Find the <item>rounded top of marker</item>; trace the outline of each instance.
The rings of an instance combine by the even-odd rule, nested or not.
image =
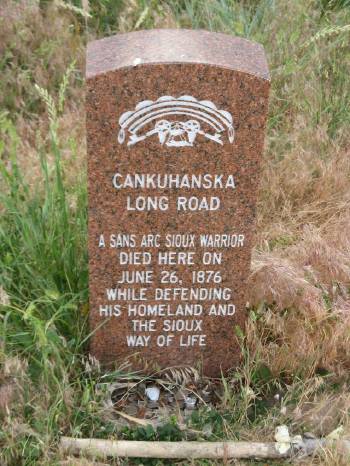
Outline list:
[[[234,70],[249,74],[269,81],[269,72],[264,50],[262,45],[240,37],[235,37],[227,34],[211,32],[203,30],[171,29],[152,29],[120,34],[90,42],[87,47],[86,75],[88,79],[104,73],[123,68],[134,67],[156,64],[205,64]]]

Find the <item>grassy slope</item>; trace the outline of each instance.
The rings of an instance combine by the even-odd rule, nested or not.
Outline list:
[[[102,402],[95,394],[94,386],[101,379],[98,369],[86,360],[87,267],[86,258],[86,205],[83,88],[82,83],[85,41],[90,38],[137,28],[160,27],[188,27],[203,28],[240,35],[263,43],[268,53],[272,77],[272,98],[258,216],[258,233],[252,269],[250,300],[252,309],[245,342],[245,364],[240,372],[227,379],[220,412],[204,412],[193,421],[198,429],[210,422],[215,426],[212,438],[271,439],[276,425],[287,423],[296,434],[305,428],[324,435],[342,423],[348,432],[350,345],[350,246],[348,236],[350,221],[348,202],[350,197],[349,120],[349,36],[350,12],[345,1],[333,2],[334,8],[321,10],[329,2],[268,0],[237,2],[226,0],[145,1],[135,0],[124,3],[110,0],[82,2],[84,9],[57,7],[48,2],[5,0],[0,7],[1,90],[0,95],[1,172],[0,277],[0,432],[1,464],[10,465],[56,464],[62,460],[56,448],[59,434],[107,437],[113,434],[113,426],[102,413]],[[322,457],[313,459],[315,464],[343,464],[337,452],[325,452]],[[268,408],[263,399],[278,389],[285,394],[281,403]],[[130,437],[157,437],[155,433],[129,432]],[[74,58],[76,62],[74,73],[66,72]]]

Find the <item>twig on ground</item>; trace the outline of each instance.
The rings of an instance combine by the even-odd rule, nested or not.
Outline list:
[[[270,459],[289,458],[298,455],[305,456],[313,454],[319,450],[336,445],[346,455],[350,455],[350,440],[340,440],[336,442],[326,439],[304,439],[302,443],[296,446],[291,443],[288,449],[281,449],[279,442],[244,442],[240,441],[208,442],[203,441],[161,442],[111,440],[89,439],[77,439],[69,437],[61,437],[61,449],[65,452],[76,454],[82,453],[99,457],[131,457],[154,458],[203,458],[214,459],[227,458],[246,459],[250,458],[263,459]]]

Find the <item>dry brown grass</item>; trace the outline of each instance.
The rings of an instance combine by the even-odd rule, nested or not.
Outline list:
[[[84,171],[85,145],[84,120],[84,91],[80,81],[84,72],[84,40],[79,33],[82,26],[71,11],[56,6],[55,1],[44,10],[39,9],[39,0],[22,0],[18,2],[6,0],[0,4],[0,55],[7,57],[11,65],[4,68],[1,78],[0,108],[5,109],[10,119],[14,121],[19,136],[18,151],[18,160],[32,186],[37,186],[39,172],[38,139],[47,138],[48,120],[45,107],[35,90],[34,83],[45,89],[55,98],[60,83],[69,65],[74,61],[76,62],[75,85],[69,88],[65,111],[60,120],[60,133],[66,142],[68,156],[72,164],[70,141],[81,141],[76,145],[79,161],[73,160],[73,169],[67,172],[74,182],[74,174],[79,170]]]
[[[250,327],[251,342],[259,345],[261,355],[276,374],[284,371],[312,375],[317,368],[340,374],[346,374],[350,366],[350,301],[348,292],[350,277],[347,230],[350,225],[350,221],[344,222],[334,222],[333,228],[326,234],[322,236],[316,228],[305,228],[303,237],[296,244],[277,251],[256,253],[253,264],[253,271],[251,279],[251,304],[258,306],[265,303],[259,314],[262,319],[261,323]]]
[[[325,209],[323,219],[320,207],[314,211],[317,219],[303,225],[298,232],[290,228],[290,237],[296,238],[291,245],[264,250],[255,253],[250,285],[251,293],[251,304],[258,306],[265,302],[265,306],[261,312],[262,324],[251,327],[252,341],[262,338],[259,347],[264,358],[276,373],[287,371],[293,373],[314,373],[317,368],[340,374],[346,374],[350,367],[350,299],[349,295],[350,277],[350,254],[348,233],[350,226],[350,216],[344,200],[349,194],[349,188],[343,180],[344,171],[340,170],[340,192],[336,194],[336,181],[330,190],[325,176],[325,191],[320,190],[319,201],[329,205],[329,210]],[[308,200],[308,206],[310,201],[315,195],[313,191]],[[274,228],[272,221],[268,227]],[[348,159],[342,163],[348,164]],[[284,229],[288,227],[285,222]]]
[[[269,38],[266,44],[273,73],[272,95],[270,112],[272,119],[278,116],[278,122],[270,128],[267,138],[258,210],[257,237],[249,289],[249,302],[257,309],[258,321],[249,324],[248,338],[253,349],[259,349],[259,354],[276,375],[281,373],[298,374],[311,377],[320,369],[346,377],[350,367],[350,241],[348,232],[350,227],[350,141],[346,123],[350,113],[345,111],[338,118],[337,111],[342,107],[342,98],[348,99],[349,91],[343,80],[343,65],[348,57],[343,39],[334,36],[310,47],[305,45],[316,33],[317,10],[306,17],[302,2],[281,2],[280,6],[288,7],[290,21],[285,24],[283,8],[278,9],[279,16],[273,17],[265,32]],[[293,40],[293,34],[301,21],[303,28],[297,40]],[[294,72],[283,74],[287,56],[291,59],[287,64]],[[279,26],[282,22],[286,25],[283,33]],[[280,37],[289,37],[285,43]]]

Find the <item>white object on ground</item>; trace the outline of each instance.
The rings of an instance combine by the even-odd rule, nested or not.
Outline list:
[[[191,396],[187,396],[185,399],[185,405],[187,409],[194,409],[197,401],[196,397]]]
[[[148,387],[145,389],[145,393],[149,400],[154,402],[159,400],[160,395],[160,391],[158,387],[154,386],[150,386],[152,387]]]
[[[280,425],[282,426],[277,426],[275,433],[276,446],[276,450],[281,454],[285,453],[290,449],[291,445],[291,440],[288,428],[286,425]]]

